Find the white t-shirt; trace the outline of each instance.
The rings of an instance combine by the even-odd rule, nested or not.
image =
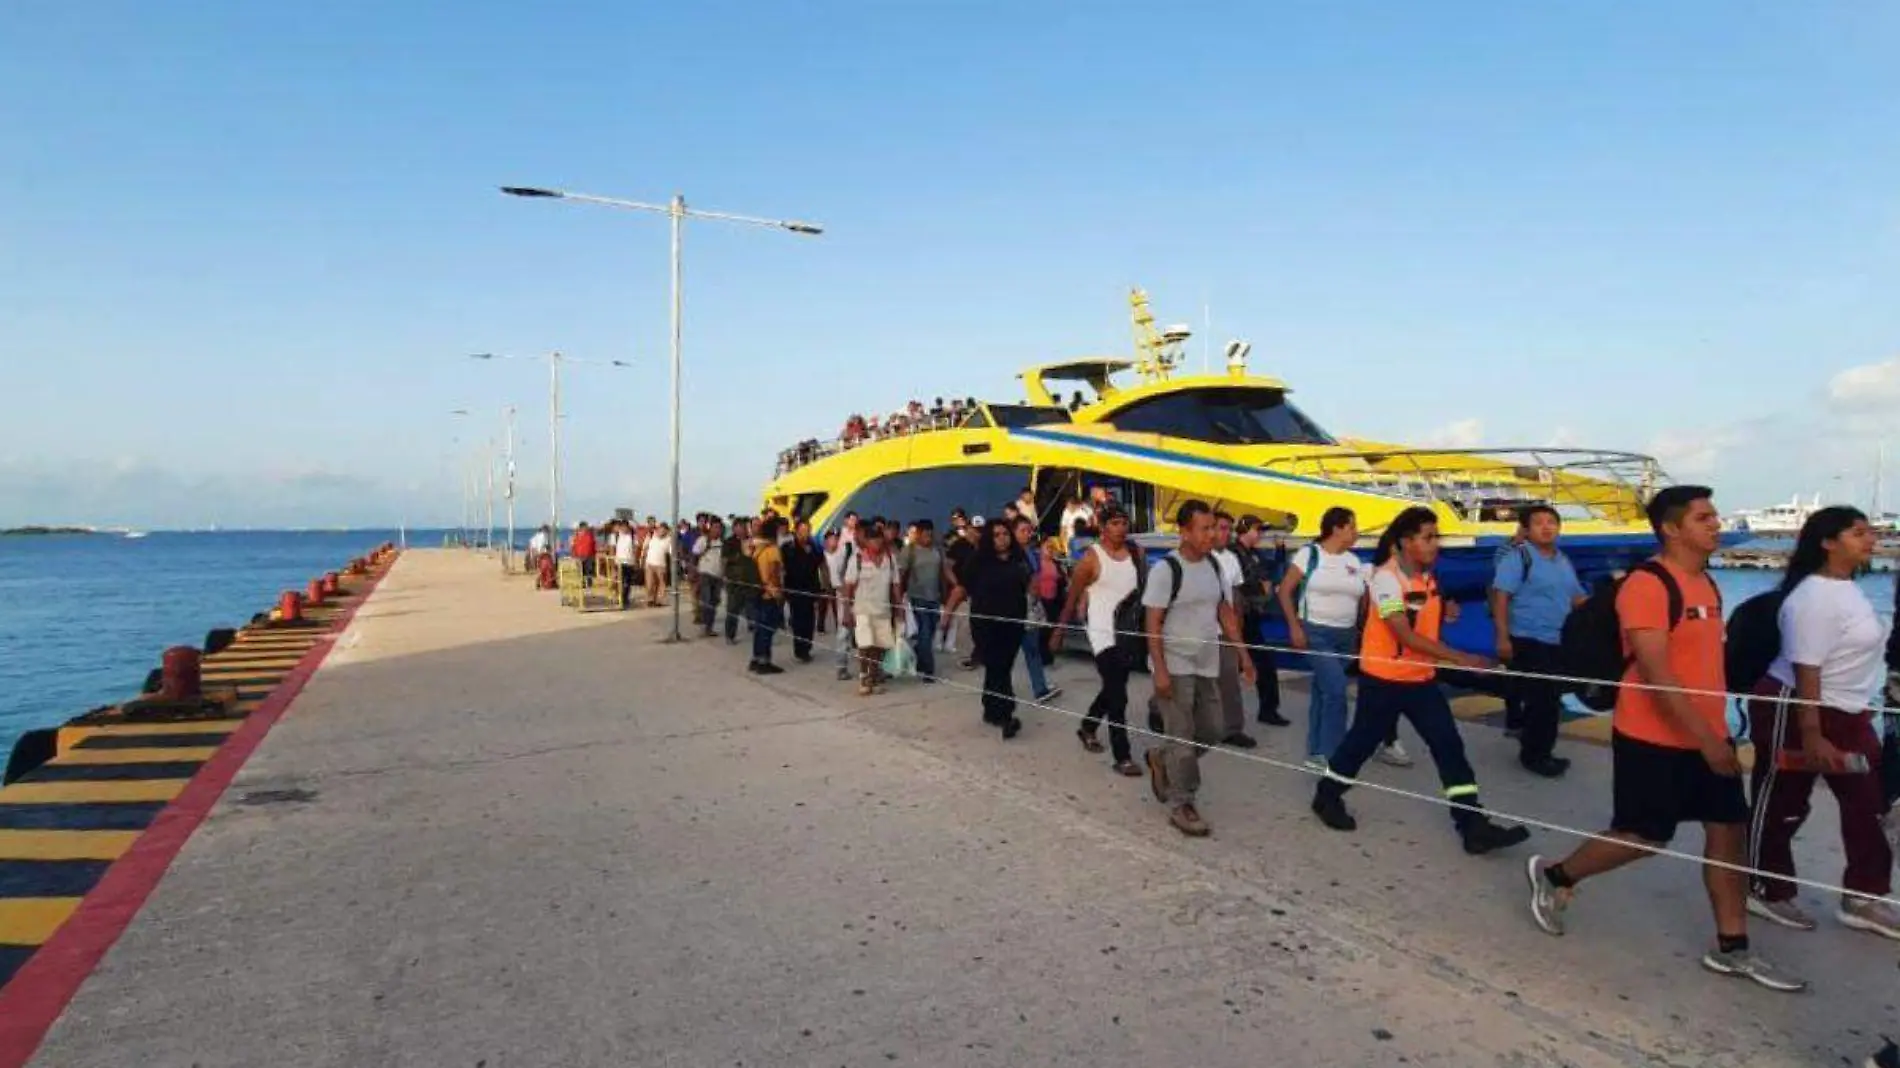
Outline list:
[[[635,562],[636,540],[632,534],[627,532],[617,532],[614,536],[614,554],[617,563],[630,565]]]
[[[528,547],[529,551],[539,554],[547,552],[549,539],[545,531],[537,531],[530,539]]]
[[[844,570],[848,563],[857,558],[857,551],[850,543],[841,541],[837,548],[825,551],[825,558],[833,589],[841,593],[845,582]]]
[[[892,587],[896,577],[895,562],[888,552],[874,564],[856,551],[845,571],[844,584],[857,583],[852,602],[855,616],[862,618],[876,618],[889,617],[893,612]]]
[[[1302,571],[1304,578],[1296,607],[1302,620],[1323,626],[1350,628],[1358,622],[1360,605],[1364,597],[1372,568],[1352,552],[1330,553],[1315,543],[1298,551],[1290,562]]]
[[[650,535],[647,541],[645,556],[645,564],[650,567],[666,567],[671,557],[671,539],[670,532],[661,531]]]
[[[698,557],[697,569],[700,574],[717,578],[723,576],[723,546],[720,540],[708,535],[704,537],[705,545]]]
[[[1170,674],[1218,678],[1220,674],[1220,628],[1218,610],[1225,595],[1220,574],[1210,557],[1190,563],[1175,556],[1182,568],[1182,590],[1173,599],[1173,570],[1164,558],[1150,566],[1141,602],[1145,608],[1166,609],[1163,627],[1165,665]]]
[[[1243,582],[1244,574],[1238,556],[1230,549],[1214,549],[1210,555],[1219,573],[1223,596],[1230,605],[1238,603],[1237,590]]]
[[[1086,519],[1093,525],[1094,517],[1094,511],[1087,503],[1076,505],[1070,505],[1062,511],[1060,534],[1065,541],[1074,535],[1074,524],[1079,519]]]
[[[1828,707],[1856,713],[1880,706],[1879,695],[1885,681],[1884,630],[1867,598],[1852,581],[1817,575],[1807,576],[1783,602],[1778,617],[1782,641],[1781,653],[1769,668],[1769,675],[1787,687],[1795,684],[1793,664],[1818,666],[1821,676],[1821,702]]]

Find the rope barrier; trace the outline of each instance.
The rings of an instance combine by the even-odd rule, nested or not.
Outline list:
[[[1900,899],[1861,892],[1811,878],[1776,873],[1745,864],[1735,864],[1677,850],[1670,847],[1572,827],[1551,821],[1487,806],[1486,813],[1528,826],[1581,839],[1604,842],[1667,858],[1738,873],[1754,879],[1773,879],[1815,890],[1871,902],[1883,902],[1900,909]],[[1361,778],[1353,779],[1264,755],[1183,738],[1152,730],[1142,725],[1124,724],[1126,731],[1164,744],[1172,743],[1313,777],[1330,777],[1355,787],[1450,809],[1458,806],[1453,800]],[[994,696],[1082,721],[1089,716],[1042,700],[1007,695],[957,681],[945,675],[918,673],[919,677],[932,678],[936,683],[982,696]],[[816,600],[833,599],[839,604],[838,626],[846,627],[843,597],[832,593],[779,589],[782,595],[807,597]],[[1054,625],[971,612],[969,618],[1023,625],[1029,632],[1054,630]],[[1604,684],[1599,680],[1493,670],[1494,674],[1553,681]],[[1216,640],[1210,643],[1229,647],[1316,655],[1310,651],[1261,644],[1237,643]],[[1642,688],[1653,690],[1677,689],[1686,693],[1752,699],[1753,695],[1666,687],[1642,684]],[[765,590],[763,584],[722,582],[722,586]],[[1116,635],[1146,637],[1145,632],[1113,631]],[[770,628],[775,638],[789,629],[783,626]],[[1349,654],[1331,654],[1343,659],[1368,659]],[[893,602],[894,616],[906,606]],[[674,596],[682,596],[682,591],[676,589]]]

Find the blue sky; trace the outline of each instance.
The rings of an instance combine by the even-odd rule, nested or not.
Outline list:
[[[633,360],[624,372],[575,367],[568,378],[569,516],[665,505],[667,303],[664,219],[498,196],[504,182],[559,187],[823,222],[822,239],[700,225],[687,233],[687,492],[694,504],[748,506],[783,443],[835,430],[844,413],[942,393],[1012,394],[1022,364],[1127,349],[1126,287],[1144,284],[1163,319],[1199,323],[1207,300],[1217,339],[1251,338],[1255,369],[1289,378],[1307,410],[1334,431],[1398,440],[1593,445],[1660,452],[1680,477],[1714,479],[1728,504],[1759,504],[1800,490],[1865,498],[1876,438],[1900,410],[1900,8],[1880,4],[1439,5],[611,4],[60,4],[22,0],[0,10],[0,520],[234,525],[441,522],[460,513],[456,473],[507,403],[519,404],[524,512],[544,510],[545,374],[535,365],[472,364],[460,354],[493,349]]]

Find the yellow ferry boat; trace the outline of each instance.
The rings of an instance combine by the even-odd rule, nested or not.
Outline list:
[[[1316,535],[1323,511],[1338,504],[1354,510],[1367,547],[1401,510],[1420,504],[1436,511],[1445,548],[1438,578],[1448,593],[1461,599],[1481,599],[1498,548],[1511,538],[1517,510],[1532,501],[1553,504],[1565,519],[1565,548],[1585,580],[1631,565],[1654,550],[1642,506],[1666,480],[1654,458],[1634,453],[1566,448],[1456,449],[1417,447],[1332,435],[1293,405],[1287,381],[1248,373],[1246,343],[1229,343],[1223,373],[1181,374],[1186,328],[1157,329],[1144,292],[1131,291],[1136,354],[1133,358],[1087,358],[1033,367],[1020,374],[1026,400],[1016,403],[980,402],[953,418],[930,412],[902,431],[857,440],[811,441],[781,454],[776,476],[763,492],[766,505],[828,530],[848,511],[907,520],[929,517],[941,525],[953,507],[991,516],[1029,487],[1045,532],[1054,535],[1065,501],[1099,485],[1127,509],[1136,532],[1166,536],[1178,501],[1197,497],[1235,515],[1256,514],[1296,541]]]

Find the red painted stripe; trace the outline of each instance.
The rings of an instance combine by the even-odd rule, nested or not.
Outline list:
[[[369,595],[389,570],[371,577],[367,587],[333,622],[324,640],[311,648],[210,759],[91,890],[71,916],[0,991],[0,1068],[22,1068],[79,988],[124,931],[188,839],[277,720],[285,713]]]

